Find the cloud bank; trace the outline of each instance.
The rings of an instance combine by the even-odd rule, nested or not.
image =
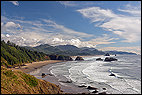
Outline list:
[[[141,8],[133,8],[132,6],[128,5],[130,6],[128,8],[124,9],[117,9],[122,12],[128,13],[128,15],[120,14],[115,14],[114,12],[109,9],[103,9],[99,7],[90,7],[82,9],[77,10],[77,12],[81,13],[83,16],[84,17],[90,19],[91,22],[94,23],[98,23],[100,24],[95,24],[95,26],[100,27],[107,31],[110,31],[115,34],[119,36],[125,40],[122,40],[122,42],[127,42],[131,43],[136,42],[141,40]],[[130,7],[131,7],[132,7],[131,9]]]
[[[5,40],[5,41],[9,40],[19,45],[26,46],[33,46],[31,47],[37,46],[41,44],[59,45],[64,45],[68,44],[77,46],[78,47],[95,47],[99,44],[105,44],[116,43],[111,41],[113,40],[113,39],[105,35],[103,35],[100,37],[95,37],[94,35],[81,32],[77,31],[74,30],[66,27],[64,25],[58,24],[54,21],[46,19],[41,19],[37,21],[28,21],[17,19],[9,19],[6,17],[3,16],[1,17],[2,19],[1,25],[2,29],[1,38]],[[83,39],[87,38],[91,40],[86,41]]]

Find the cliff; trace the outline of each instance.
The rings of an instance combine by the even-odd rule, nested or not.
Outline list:
[[[2,65],[1,68],[1,94],[62,94],[62,92],[59,87],[59,86],[56,85],[43,80],[38,79],[33,76],[17,70],[17,71],[12,70],[4,67]]]

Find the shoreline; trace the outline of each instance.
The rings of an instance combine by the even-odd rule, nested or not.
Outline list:
[[[21,66],[20,68],[16,67],[17,68],[11,68],[14,70],[19,70],[34,76],[37,78],[35,74],[33,73],[35,72],[41,68],[43,67],[43,69],[45,65],[46,67],[46,71],[40,71],[40,74],[38,75],[38,79],[41,79],[49,82],[59,86],[62,92],[63,90],[63,93],[68,94],[94,94],[90,92],[89,89],[88,89],[85,87],[79,87],[79,86],[74,84],[71,82],[72,83],[67,82],[68,80],[68,79],[64,77],[63,80],[66,80],[62,82],[58,80],[60,79],[57,78],[57,76],[51,74],[50,69],[49,71],[50,67],[51,67],[58,64],[64,64],[66,63],[63,63],[67,61],[57,60],[45,60],[47,61],[43,61],[28,63],[26,63],[25,66]],[[43,73],[47,74],[46,75],[43,79],[41,75]],[[81,56],[84,57],[89,57],[87,56]]]
[[[83,94],[81,93],[89,94],[90,92],[90,91],[84,88],[80,88],[72,83],[71,82],[71,86],[67,85],[69,86],[66,86],[62,84],[59,82],[57,77],[53,75],[54,76],[46,75],[43,79],[41,75],[38,75],[41,77],[37,79],[41,79],[49,82],[59,86],[62,92],[63,90],[63,93],[68,94]],[[49,69],[50,67],[55,65],[56,64],[60,63],[65,64],[61,62],[65,62],[67,61],[57,60],[45,60],[47,61],[32,62],[32,64],[30,63],[26,63],[23,67],[22,65],[19,69],[19,67],[11,68],[9,69],[21,71],[28,74],[33,75],[29,73],[35,72],[37,72],[35,71],[45,66]],[[46,70],[47,75],[48,74],[51,74],[50,70]],[[33,76],[35,76],[34,73]],[[42,73],[41,71],[40,73]]]
[[[49,64],[57,63],[61,62],[65,62],[66,61],[58,60],[47,60],[45,61],[41,61],[29,63],[26,63],[23,67],[22,65],[19,69],[19,67],[11,68],[13,70],[19,70],[24,72],[25,73],[29,73],[37,69]]]
[[[85,93],[86,94],[90,94],[90,92],[88,89],[81,87],[83,88],[76,86],[78,85],[74,85],[76,84],[65,82],[69,80],[68,79],[64,77],[63,76],[63,80],[66,80],[62,82],[58,80],[61,80],[59,79],[49,71],[52,70],[49,68],[58,64],[66,64],[64,62],[66,61],[61,61],[63,62],[58,62],[54,64],[49,64],[42,68],[42,70],[40,70],[40,74],[38,70],[40,69],[38,69],[33,71],[28,74],[35,76],[38,76],[38,79],[41,79],[57,85],[60,87],[61,91],[63,91],[63,93],[68,94],[81,94]],[[44,77],[42,77],[41,74],[44,73],[47,75]],[[34,74],[37,73],[38,72],[38,74]]]
[[[61,90],[62,90],[64,94],[94,94],[96,93],[91,93],[91,92],[86,90],[89,90],[84,87],[81,87],[81,88],[76,85],[77,86],[71,85],[74,83],[66,83],[66,80],[65,83],[66,84],[68,84],[68,86],[62,85],[62,83],[64,84],[63,82],[60,82],[57,77],[58,76],[47,75],[49,74],[51,74],[50,69],[50,67],[55,66],[53,65],[64,64],[66,63],[63,63],[67,61],[55,60],[47,60],[45,61],[34,62],[31,64],[32,63],[27,63],[26,66],[21,66],[21,68],[12,68],[15,70],[20,70],[31,75],[30,72],[33,72],[39,70],[40,72],[39,76],[40,78],[41,79],[49,82],[59,86]],[[45,73],[46,75],[46,73],[48,74],[43,78],[42,79],[41,73]],[[39,68],[42,68],[44,69],[44,65],[46,69],[47,68],[46,70],[43,70],[41,69],[41,72]],[[88,57],[86,56],[85,56],[83,57]],[[30,66],[32,68],[29,68]],[[35,75],[34,75],[32,76],[37,76]],[[105,94],[110,94],[108,93],[107,93]],[[27,66],[28,68],[26,68]],[[29,69],[31,70],[28,70]],[[23,71],[24,70],[26,71]]]

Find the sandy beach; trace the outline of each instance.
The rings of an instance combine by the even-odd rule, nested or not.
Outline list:
[[[54,63],[63,62],[65,61],[57,60],[47,60],[45,61],[41,61],[37,62],[27,63],[23,66],[19,67],[21,68],[17,67],[11,69],[15,70],[19,70],[22,71],[26,73],[28,73],[42,67],[43,66]]]

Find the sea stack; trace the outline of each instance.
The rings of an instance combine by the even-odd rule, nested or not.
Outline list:
[[[77,56],[75,60],[76,61],[83,61],[85,59],[81,58],[83,57]]]
[[[112,57],[106,57],[104,61],[117,61],[117,59]]]
[[[111,54],[107,53],[103,56],[111,56],[109,55]]]

